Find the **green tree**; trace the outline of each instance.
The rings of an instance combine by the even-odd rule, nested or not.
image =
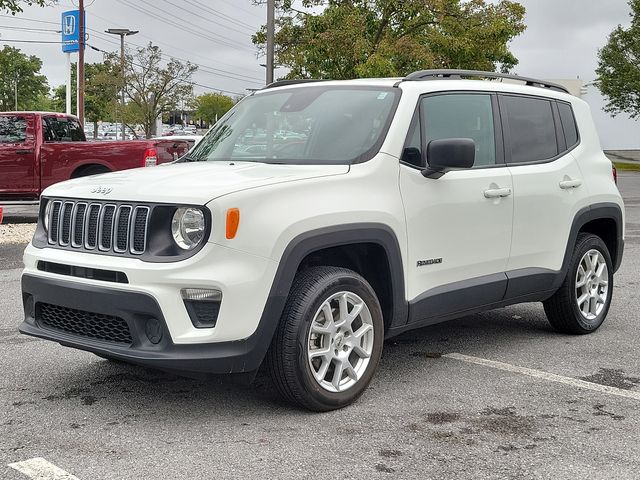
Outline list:
[[[30,5],[44,6],[47,4],[47,0],[0,0],[0,11],[6,11],[14,15],[23,11],[22,5],[32,6]]]
[[[413,71],[429,68],[455,68],[508,71],[519,62],[509,50],[509,42],[526,28],[523,22],[525,8],[514,1],[503,0],[494,4],[480,0],[302,0],[303,10],[295,9],[293,0],[276,0],[279,11],[276,29],[275,50],[276,64],[288,67],[290,71],[286,78],[322,78],[347,79],[360,77],[403,76]],[[264,52],[266,32],[264,27],[253,36],[253,42]],[[325,7],[317,14],[319,5]]]
[[[235,102],[232,98],[220,93],[205,93],[195,98],[196,116],[200,118],[209,124],[213,124],[231,108],[232,108]]]
[[[111,121],[114,117],[113,113],[117,102],[117,94],[121,85],[119,64],[115,66],[109,59],[101,63],[85,64],[85,120],[94,124],[94,136],[97,135],[97,122],[102,121]],[[60,85],[53,89],[52,106],[55,111],[62,112],[66,110],[66,85]],[[76,111],[76,99],[77,71],[75,62],[71,69],[71,100],[72,112]]]
[[[596,71],[598,79],[596,83],[600,91],[607,99],[605,110],[615,115],[624,112],[635,118],[640,117],[640,0],[630,0],[629,4],[631,8],[631,26],[626,29],[620,25],[610,34],[607,44],[598,52],[599,62]]]
[[[10,111],[16,109],[16,97],[18,110],[34,110],[42,105],[43,98],[48,94],[49,89],[46,77],[39,73],[43,63],[37,56],[27,56],[18,49],[9,46],[5,46],[0,52],[0,111]]]
[[[174,109],[183,102],[187,103],[192,96],[193,88],[191,79],[198,67],[188,62],[184,63],[172,58],[167,62],[163,61],[163,55],[160,48],[149,43],[145,48],[136,48],[134,55],[127,55],[125,66],[125,90],[127,101],[125,106],[119,105],[118,109],[125,114],[127,125],[141,124],[148,139],[154,134],[156,119],[164,113]],[[119,55],[114,53],[106,56],[108,61],[114,64],[119,64]]]

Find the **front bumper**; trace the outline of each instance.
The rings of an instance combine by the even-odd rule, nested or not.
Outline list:
[[[21,333],[57,342],[64,345],[137,364],[165,370],[200,374],[209,372],[214,374],[250,372],[258,368],[267,350],[271,337],[268,331],[270,322],[261,321],[255,333],[245,340],[212,343],[190,344],[175,344],[172,340],[160,307],[154,298],[148,294],[57,279],[41,277],[25,274],[22,278],[23,301],[25,310],[25,319],[19,327]],[[36,316],[37,305],[41,303],[119,317],[125,321],[131,334],[131,343],[126,345],[73,334],[45,326]],[[153,322],[153,328],[148,328],[148,322]]]

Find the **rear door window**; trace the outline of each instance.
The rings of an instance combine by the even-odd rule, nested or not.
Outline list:
[[[84,132],[78,121],[72,118],[64,117],[44,117],[44,133],[45,141],[50,142],[66,142],[85,141],[85,137]]]
[[[511,153],[510,163],[528,163],[548,160],[558,155],[559,152],[551,100],[521,96],[509,96],[505,95],[500,98],[503,116],[508,126],[510,133],[507,140],[507,147]]]
[[[27,137],[27,118],[20,116],[15,116],[7,115],[5,116],[0,116],[0,143],[21,143],[25,141]]]
[[[577,126],[571,105],[563,102],[558,102],[557,104],[560,117],[566,140],[567,149],[570,149],[578,143],[579,138]]]

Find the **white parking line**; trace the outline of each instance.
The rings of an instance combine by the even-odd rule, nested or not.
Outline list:
[[[19,462],[8,464],[8,466],[35,480],[79,480],[77,477],[63,470],[44,459],[45,458],[38,457]]]
[[[500,362],[457,353],[443,354],[443,357],[474,364],[492,368],[509,372],[521,374],[549,381],[566,384],[575,387],[628,398],[636,400],[640,400],[640,391],[631,391],[609,386],[602,385],[573,378],[550,373],[544,371],[527,368]]]

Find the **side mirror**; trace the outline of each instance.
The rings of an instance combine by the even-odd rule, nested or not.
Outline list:
[[[464,138],[451,138],[430,141],[427,147],[427,153],[428,167],[422,171],[423,177],[435,179],[439,178],[451,169],[464,169],[473,167],[475,160],[475,143],[472,139]]]

